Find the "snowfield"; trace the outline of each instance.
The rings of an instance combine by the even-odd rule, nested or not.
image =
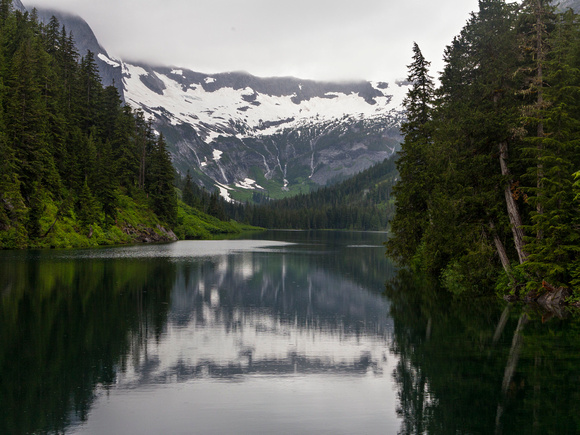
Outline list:
[[[206,143],[210,143],[221,135],[231,135],[239,138],[272,135],[282,129],[295,127],[310,121],[327,121],[340,119],[346,116],[369,118],[387,114],[394,109],[400,109],[407,88],[391,84],[387,89],[379,89],[376,83],[371,84],[384,95],[375,98],[376,104],[370,104],[358,94],[353,93],[349,94],[330,92],[321,97],[315,97],[296,104],[292,99],[298,95],[273,96],[259,93],[248,87],[241,89],[222,87],[212,92],[206,91],[203,86],[190,85],[186,89],[175,77],[183,77],[184,71],[180,69],[174,69],[167,75],[155,73],[165,89],[160,93],[155,92],[146,85],[141,78],[149,76],[150,72],[139,66],[123,64],[124,74],[125,99],[131,106],[144,108],[157,115],[168,117],[172,125],[191,124]],[[207,76],[203,82],[213,85],[217,79]],[[231,133],[231,120],[236,124],[236,133]]]

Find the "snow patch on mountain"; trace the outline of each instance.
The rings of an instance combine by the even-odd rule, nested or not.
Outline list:
[[[229,192],[233,189],[228,186],[218,182],[216,182],[216,184],[220,192],[220,196],[225,200],[228,202],[233,202],[233,200],[231,197]]]
[[[235,186],[241,188],[250,190],[261,189],[259,190],[264,190],[263,186],[258,185],[256,181],[249,178],[247,178],[242,181],[235,182]]]
[[[121,66],[118,62],[116,62],[108,57],[102,53],[97,54],[98,58],[107,64],[115,68],[117,68]]]
[[[335,120],[350,116],[369,118],[386,114],[390,111],[400,107],[406,89],[396,85],[392,87],[382,83],[371,83],[379,96],[373,98],[372,103],[358,93],[328,92],[319,96],[300,100],[296,92],[288,95],[270,95],[258,92],[248,86],[239,90],[228,86],[220,87],[216,85],[217,79],[207,76],[200,85],[192,84],[185,86],[183,82],[185,72],[180,69],[174,69],[165,74],[136,65],[124,64],[124,76],[125,98],[128,103],[157,116],[167,118],[172,125],[187,124],[192,125],[198,134],[206,143],[210,143],[220,136],[244,138],[262,136],[269,136],[285,128],[295,128],[306,123]],[[151,82],[158,82],[161,86],[151,87]]]

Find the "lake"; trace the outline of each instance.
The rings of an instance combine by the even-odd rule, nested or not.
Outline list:
[[[65,251],[0,251],[0,434],[397,434],[580,433],[580,322],[576,319],[549,318],[525,307],[509,306],[496,299],[467,300],[449,297],[413,274],[396,270],[384,255],[385,234],[356,232],[304,232],[276,231],[225,241],[186,241],[166,244]]]

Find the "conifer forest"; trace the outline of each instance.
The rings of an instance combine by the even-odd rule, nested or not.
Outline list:
[[[429,69],[430,64],[416,43],[408,78],[413,84],[406,98],[407,120],[403,127],[405,138],[397,165],[401,179],[394,189],[397,211],[391,223],[392,237],[387,244],[389,256],[439,277],[446,288],[455,293],[489,293],[495,286],[498,293],[535,300],[544,293],[563,298],[573,292],[573,301],[580,297],[580,28],[577,15],[570,11],[558,11],[552,1],[526,0],[520,3],[509,3],[499,0],[480,0],[478,12],[472,14],[459,35],[447,46],[444,56],[445,64],[437,86]]]
[[[34,11],[23,13],[13,9],[10,0],[1,0],[0,5],[0,249],[82,247],[151,241],[169,241],[178,238],[206,238],[221,234],[241,232],[242,226],[235,223],[224,222],[204,212],[210,209],[210,193],[201,192],[199,206],[193,208],[179,200],[174,167],[163,135],[157,133],[142,111],[137,111],[124,104],[115,86],[103,87],[93,54],[89,50],[83,57],[77,52],[73,35],[53,17],[48,24],[41,23]]]
[[[78,237],[96,232],[101,239],[117,220],[118,209],[131,197],[150,208],[164,224],[175,225],[177,217],[177,205],[173,184],[174,172],[163,136],[156,136],[142,114],[122,105],[118,92],[114,86],[103,88],[92,52],[80,59],[71,35],[54,18],[47,25],[40,23],[34,12],[30,14],[12,10],[10,1],[2,0],[0,12],[0,191],[2,202],[0,208],[0,244],[4,247],[51,246],[54,233],[61,232],[61,238],[67,231],[67,225],[75,227]]]

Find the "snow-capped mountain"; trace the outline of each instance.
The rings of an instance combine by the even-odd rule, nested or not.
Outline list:
[[[48,20],[53,14],[73,33],[81,56],[89,49],[94,53],[105,85],[114,84],[120,89],[125,102],[152,117],[155,129],[166,137],[177,169],[183,175],[189,170],[195,180],[209,188],[218,187],[226,198],[248,199],[253,190],[273,196],[303,192],[349,177],[392,155],[400,142],[401,102],[407,88],[400,84],[378,82],[327,83],[293,78],[259,78],[246,73],[205,74],[175,67],[155,67],[114,59],[100,45],[87,24],[81,18],[52,11],[39,10],[40,19]]]
[[[391,155],[400,141],[399,130],[401,115],[398,110],[405,88],[395,85],[393,92],[387,83],[324,83],[292,78],[258,78],[245,73],[203,74],[182,69],[149,67],[122,63],[125,101],[154,117],[157,130],[165,135],[171,144],[176,167],[183,173],[189,170],[196,173],[199,181],[207,181],[208,177],[221,187],[224,197],[231,188],[244,186],[267,190],[270,195],[277,189],[288,190],[296,187],[295,191],[306,190],[306,185],[323,185],[352,175]]]

